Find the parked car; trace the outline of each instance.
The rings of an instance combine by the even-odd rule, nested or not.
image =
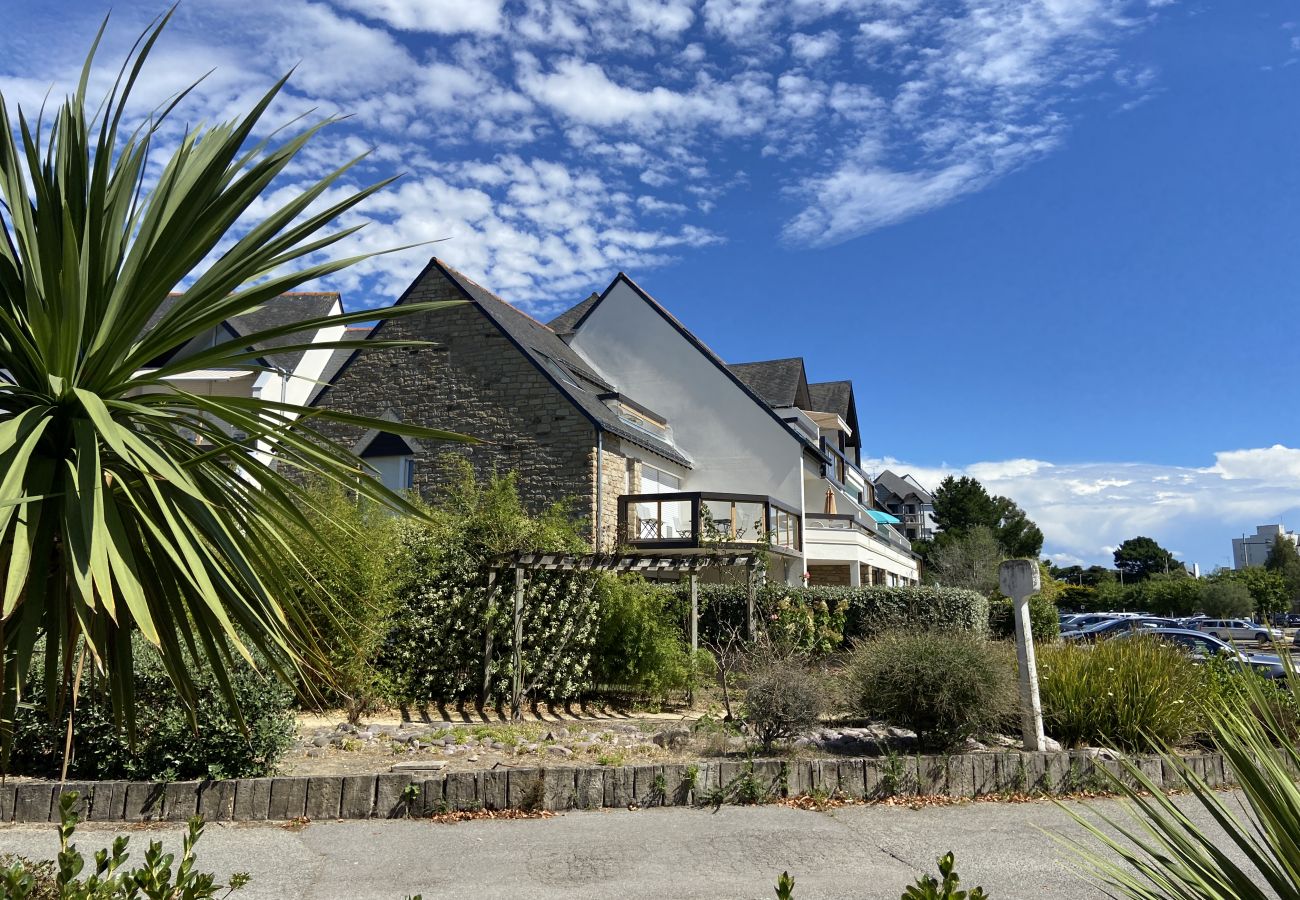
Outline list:
[[[1172,620],[1155,617],[1138,617],[1134,616],[1106,620],[1079,631],[1073,631],[1062,634],[1062,639],[1067,641],[1089,643],[1111,638],[1121,635],[1172,625]]]
[[[1274,626],[1292,628],[1300,627],[1300,613],[1277,613],[1269,616],[1268,622]]]
[[[1213,656],[1219,656],[1242,666],[1248,666],[1263,677],[1274,679],[1286,677],[1286,669],[1279,656],[1268,654],[1246,654],[1220,639],[1192,629],[1170,628],[1156,628],[1141,632],[1184,649],[1196,660],[1201,662]]]
[[[1284,635],[1280,630],[1264,626],[1247,619],[1205,619],[1197,622],[1195,628],[1203,633],[1229,641],[1249,641],[1266,642],[1283,639]]]
[[[1083,614],[1076,617],[1068,624],[1062,622],[1062,633],[1069,632],[1080,631],[1103,622],[1111,621],[1118,617],[1114,614],[1108,613],[1094,613],[1092,614]]]

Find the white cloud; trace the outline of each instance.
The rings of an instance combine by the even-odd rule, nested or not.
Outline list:
[[[808,63],[814,63],[834,55],[838,51],[840,44],[840,38],[837,32],[829,29],[816,34],[808,34],[797,32],[791,35],[790,40],[791,53],[798,59]]]
[[[1285,520],[1289,514],[1300,515],[1300,449],[1278,446],[1215,453],[1216,464],[1201,468],[1140,463],[1050,463],[1034,460],[984,461],[963,466],[918,467],[890,458],[867,461],[868,470],[891,469],[899,474],[910,472],[931,490],[947,475],[972,475],[992,492],[1013,498],[1043,530],[1046,538],[1044,556],[1074,564],[1109,563],[1115,546],[1127,538],[1147,534],[1166,546],[1183,546],[1186,558],[1208,570],[1227,563],[1231,538],[1260,524]]]
[[[335,4],[373,19],[379,19],[400,30],[442,33],[495,33],[500,29],[502,0],[332,0]]]

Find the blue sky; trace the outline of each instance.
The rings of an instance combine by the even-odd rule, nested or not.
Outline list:
[[[1019,501],[1046,530],[1048,556],[1099,563],[1121,539],[1147,533],[1207,570],[1228,561],[1231,537],[1266,521],[1300,525],[1300,448],[1292,396],[1298,377],[1300,246],[1300,5],[1277,2],[1228,3],[1107,0],[783,0],[280,0],[187,0],[161,45],[140,97],[142,110],[212,68],[185,111],[189,121],[229,117],[290,66],[300,65],[271,122],[307,111],[352,114],[310,149],[284,191],[369,146],[376,150],[358,176],[407,175],[357,215],[373,223],[355,243],[364,249],[442,238],[435,252],[513,302],[544,318],[626,271],[730,361],[803,355],[814,379],[853,378],[871,462],[935,481],[947,472],[968,472]],[[64,89],[108,4],[11,2],[0,51],[0,86],[8,102],[34,109],[51,85]],[[430,251],[421,249],[367,263],[334,282],[353,306],[392,300]],[[103,58],[114,63],[161,3],[117,2]]]

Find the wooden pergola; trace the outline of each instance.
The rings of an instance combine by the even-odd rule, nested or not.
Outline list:
[[[511,716],[516,722],[521,718],[523,695],[522,649],[524,600],[530,571],[639,573],[652,574],[674,573],[688,575],[690,592],[690,643],[692,661],[699,648],[698,615],[698,573],[705,569],[745,569],[747,585],[747,633],[752,638],[755,629],[756,571],[760,556],[752,550],[711,550],[703,553],[666,556],[604,554],[569,555],[565,554],[518,553],[504,556],[492,563],[488,576],[488,621],[490,621],[500,573],[513,570],[513,607]],[[483,697],[488,694],[492,639],[490,626],[485,631]]]

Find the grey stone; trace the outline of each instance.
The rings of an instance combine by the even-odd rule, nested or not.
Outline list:
[[[635,803],[634,778],[633,768],[629,767],[613,767],[606,769],[604,780],[604,806],[612,808],[623,808]]]
[[[14,811],[14,821],[32,823],[53,821],[54,805],[55,786],[47,782],[17,784]]]
[[[786,777],[787,787],[787,796],[793,797],[811,795],[813,788],[813,780],[809,761],[801,759],[792,759],[788,761]]]
[[[448,813],[449,808],[447,800],[446,776],[440,775],[432,778],[425,778],[421,783],[421,800],[420,815],[427,817]]]
[[[685,728],[667,728],[655,733],[651,738],[652,743],[661,748],[673,750],[682,750],[689,744],[691,736],[690,730]]]
[[[7,783],[0,783],[0,824],[12,822],[14,818],[14,814],[16,795],[16,785],[11,782]]]
[[[164,786],[160,784],[135,782],[127,783],[124,804],[124,818],[129,821],[143,821],[160,819],[163,811]]]
[[[233,780],[205,781],[200,787],[198,802],[198,811],[205,821],[230,821],[234,819],[237,788],[237,781]]]
[[[534,768],[518,768],[509,770],[507,786],[507,802],[509,808],[526,810],[539,808],[545,801],[545,788],[541,770]]]
[[[543,803],[545,810],[560,811],[574,808],[576,801],[575,769],[566,767],[543,770],[542,776],[544,783],[544,798]]]
[[[666,779],[663,772],[662,767],[653,765],[640,765],[631,767],[633,772],[633,794],[635,802],[642,807],[663,805],[663,796],[667,791]]]
[[[920,795],[927,796],[944,795],[947,790],[947,768],[945,758],[933,756],[924,755],[916,757],[918,783],[917,790]]]
[[[343,776],[314,776],[307,779],[307,789],[304,815],[309,819],[316,821],[340,818],[343,788]]]
[[[946,759],[946,791],[949,796],[958,797],[971,797],[976,796],[973,758],[966,754],[954,754]]]
[[[451,772],[446,777],[445,798],[447,806],[452,810],[459,811],[472,810],[482,808],[484,801],[482,791],[480,773],[474,772]]]
[[[864,760],[858,759],[841,760],[838,764],[838,772],[839,790],[846,798],[854,800],[863,800],[866,796],[866,787],[864,765]]]
[[[418,797],[412,802],[406,789],[412,785],[419,786],[420,779],[408,774],[389,773],[377,776],[376,796],[374,815],[379,818],[399,818],[408,817],[421,808],[422,804]]]
[[[546,748],[549,755],[557,756],[563,758],[568,758],[573,755],[572,751],[566,747],[558,745],[553,745]]]
[[[268,819],[272,778],[254,778],[252,779],[239,779],[236,785],[235,816],[236,821],[263,821]]]
[[[179,781],[166,784],[163,797],[163,818],[168,821],[187,821],[197,814],[200,782],[196,781]]]
[[[77,794],[77,799],[71,810],[76,815],[79,821],[88,820],[92,811],[94,794],[97,786],[96,782],[69,782],[57,788],[54,800],[53,820],[57,821],[59,817],[60,799],[64,794],[73,793]]]
[[[481,788],[485,809],[498,810],[509,808],[508,779],[508,770],[502,769],[493,769],[482,773]]]
[[[601,767],[586,767],[576,770],[575,781],[575,795],[577,809],[594,809],[601,808],[604,803],[604,781],[606,770]]]
[[[323,735],[319,735],[313,738],[311,742],[314,747],[321,748],[328,746],[331,742],[331,737]]]
[[[369,819],[374,811],[377,777],[373,775],[358,775],[343,777],[340,807],[340,817],[346,819]]]
[[[284,821],[302,818],[305,814],[308,778],[299,777],[277,777],[272,780],[268,816],[269,820]]]

